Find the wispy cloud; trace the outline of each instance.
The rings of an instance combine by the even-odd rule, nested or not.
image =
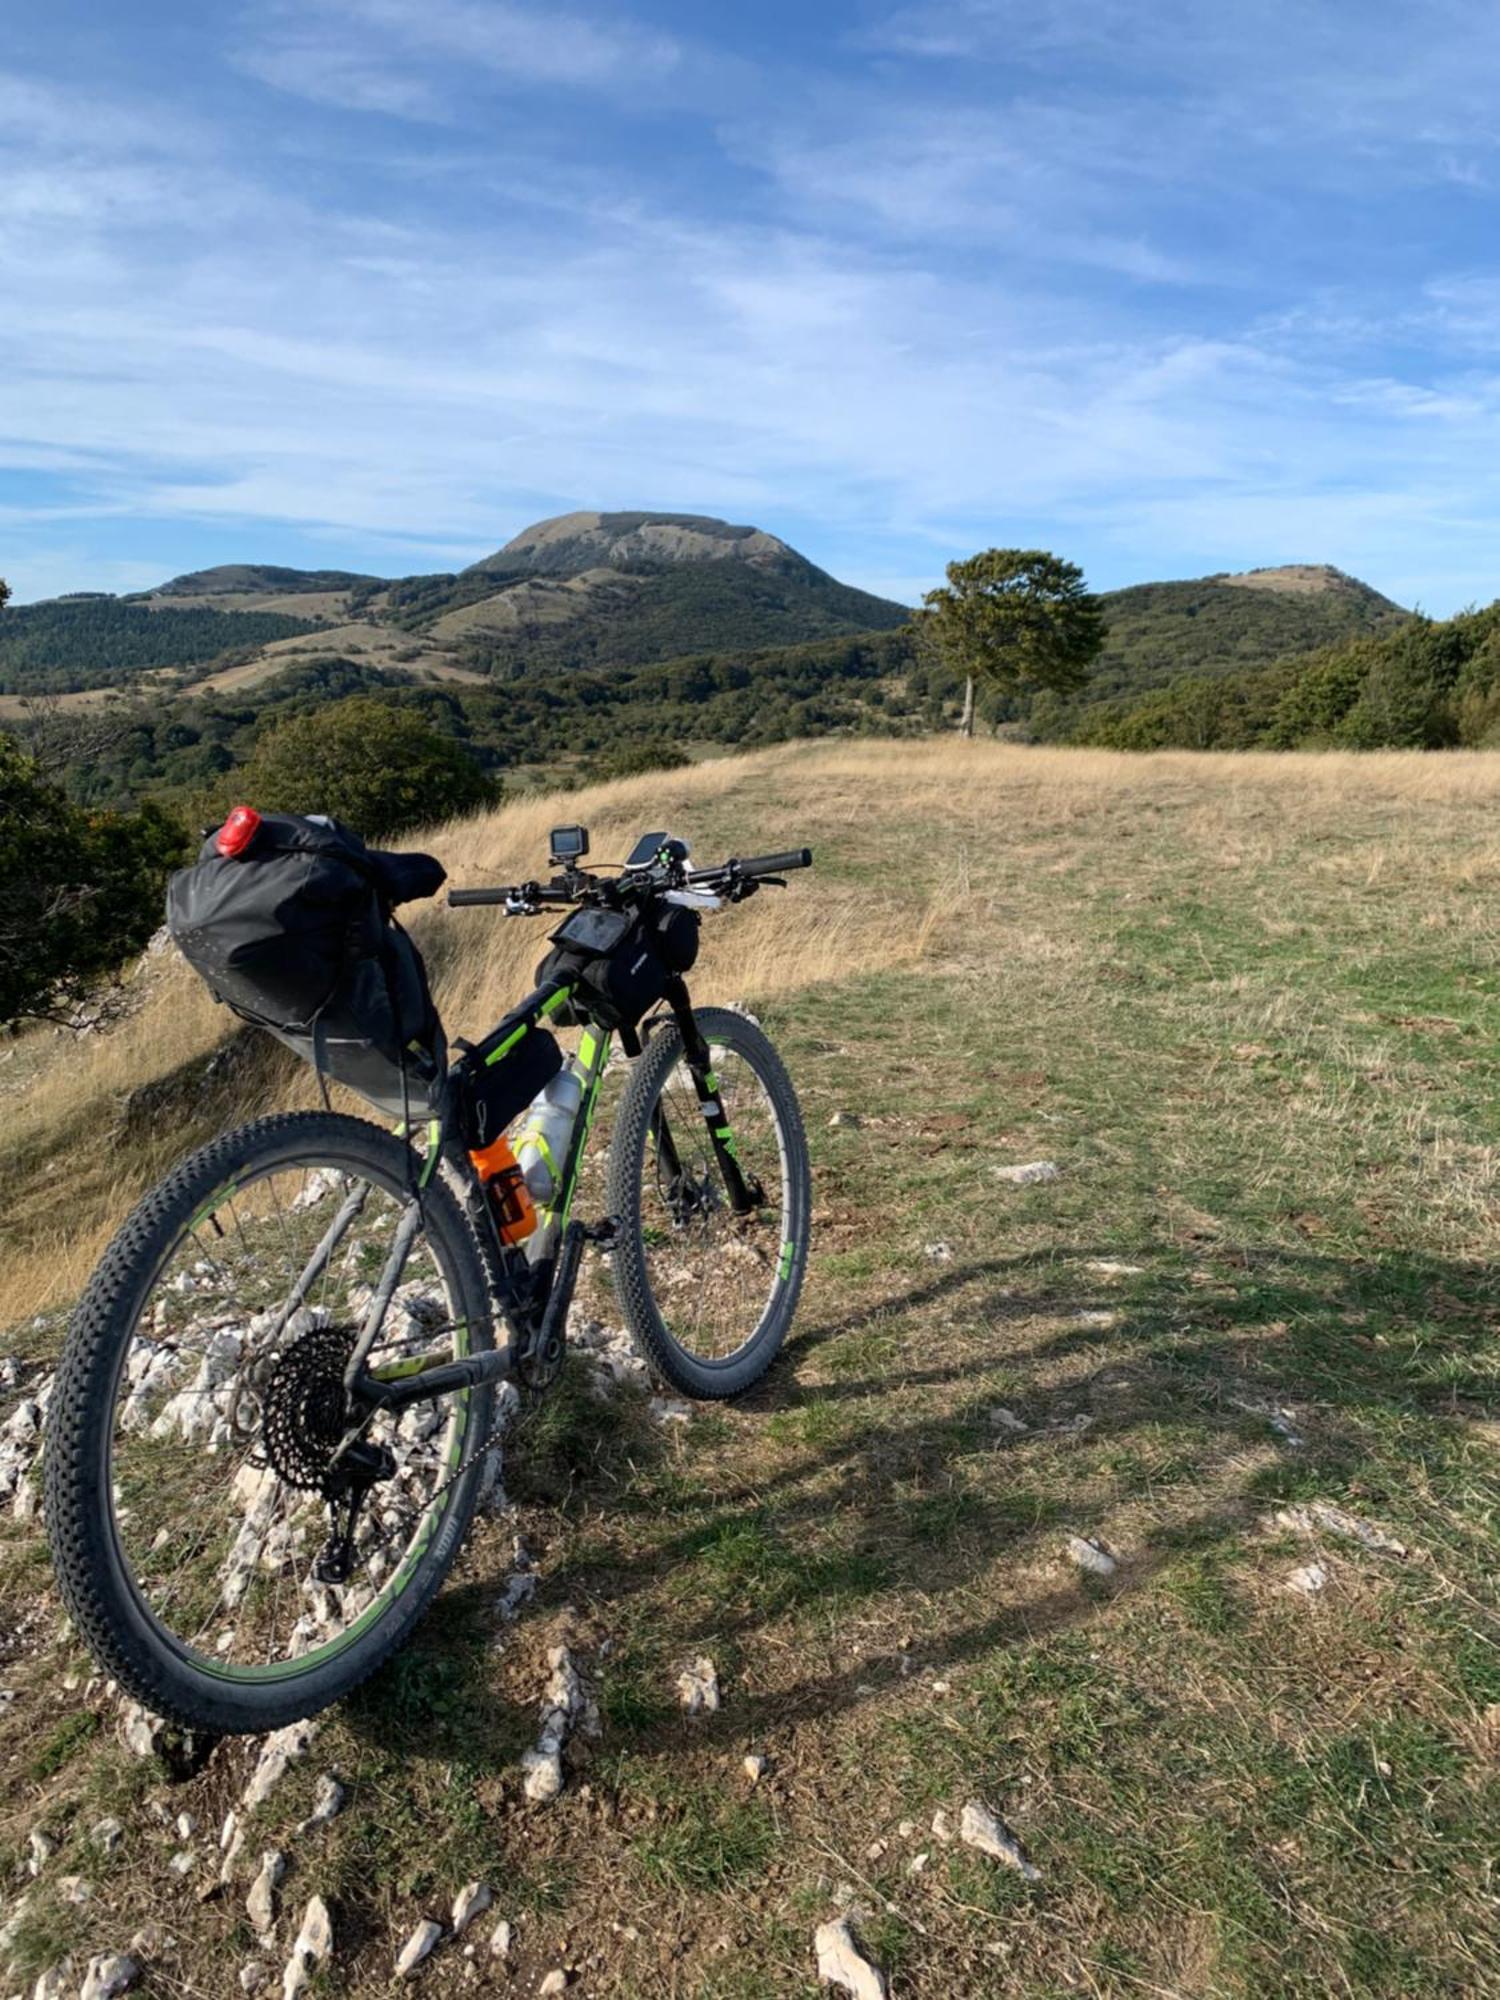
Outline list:
[[[277,88],[318,102],[418,119],[442,118],[452,103],[471,92],[475,70],[494,83],[610,92],[658,83],[680,67],[684,49],[675,37],[637,27],[626,19],[510,0],[295,0],[250,15],[235,59],[243,70]]]

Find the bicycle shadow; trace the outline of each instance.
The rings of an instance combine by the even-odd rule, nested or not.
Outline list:
[[[639,1725],[606,1726],[606,1744],[669,1761],[839,1715],[911,1683],[912,1664],[947,1671],[1094,1621],[1184,1552],[1228,1552],[1297,1480],[1335,1486],[1366,1458],[1369,1436],[1397,1420],[1452,1427],[1455,1417],[1490,1414],[1496,1388],[1483,1360],[1493,1281],[1480,1263],[1401,1255],[1379,1263],[1283,1249],[1245,1250],[1212,1280],[1174,1244],[1144,1244],[1123,1273],[1097,1248],[1001,1257],[950,1267],[890,1295],[817,1318],[791,1342],[766,1381],[709,1429],[703,1448],[617,1406],[598,1417],[560,1484],[515,1479],[523,1515],[558,1505],[610,1524],[608,1553],[585,1552],[545,1579],[512,1644],[571,1604],[588,1627],[636,1650],[666,1701],[642,1701]],[[1103,1533],[1134,1459],[1148,1464],[1166,1434],[1192,1478],[1136,1528],[1108,1580],[1081,1577],[1063,1558],[1065,1536]],[[767,1639],[816,1607],[860,1634],[793,1669],[735,1677]],[[717,1715],[671,1714],[674,1666],[701,1652],[716,1658],[732,1691]],[[493,1634],[494,1580],[451,1589],[445,1621]],[[1436,1361],[1402,1332],[1408,1316],[1439,1317],[1445,1350]],[[513,1743],[502,1694],[480,1694],[484,1728]],[[832,1520],[839,1528],[835,1551],[815,1556]],[[771,1430],[779,1448],[772,1464],[756,1442]],[[971,1614],[976,1593],[994,1601],[982,1617]],[[663,1488],[679,1502],[663,1517]]]

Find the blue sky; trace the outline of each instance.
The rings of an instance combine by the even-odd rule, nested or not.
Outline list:
[[[845,578],[910,600],[949,558],[992,543],[1045,544],[1082,562],[1096,586],[1288,561],[1331,561],[1436,614],[1500,595],[1500,11],[1480,0],[1235,0],[943,0],[582,7],[513,0],[265,0],[251,7],[56,0],[11,12],[0,56],[0,567],[22,600],[74,588],[135,589],[191,567],[235,558],[398,573],[463,565],[540,516],[589,505],[712,512],[772,529]]]

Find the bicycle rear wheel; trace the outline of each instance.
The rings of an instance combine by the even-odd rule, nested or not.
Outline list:
[[[810,1170],[802,1121],[793,1086],[775,1049],[756,1023],[732,1009],[704,1008],[694,1015],[709,1049],[717,1096],[745,1179],[759,1188],[762,1198],[748,1215],[734,1212],[673,1020],[659,1025],[633,1067],[611,1138],[608,1204],[620,1227],[613,1262],[616,1290],[632,1336],[650,1365],[681,1393],[704,1401],[741,1394],[765,1374],[791,1326],[806,1269],[811,1201]]]
[[[397,1280],[369,1366],[382,1375],[491,1348],[490,1306],[478,1249],[452,1195],[435,1177],[412,1212],[408,1145],[368,1122],[316,1112],[268,1118],[217,1139],[184,1161],[129,1217],[80,1300],[59,1369],[48,1425],[44,1512],[65,1602],[102,1666],[150,1708],[181,1724],[218,1733],[261,1732],[309,1715],[350,1691],[402,1643],[437,1591],[470,1521],[483,1473],[494,1396],[481,1386],[365,1420],[360,1438],[379,1465],[341,1547],[330,1536],[339,1449],[351,1426],[341,1377],[383,1272]]]

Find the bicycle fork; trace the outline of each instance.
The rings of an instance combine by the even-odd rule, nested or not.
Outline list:
[[[668,984],[667,997],[682,1038],[684,1054],[705,1126],[730,1204],[736,1214],[746,1215],[765,1204],[764,1189],[755,1177],[747,1179],[740,1163],[734,1136],[722,1103],[719,1081],[711,1065],[711,1052],[698,1027],[684,981],[678,975]],[[652,1110],[649,1127],[658,1159],[674,1192],[682,1186],[684,1176],[680,1158],[659,1099]]]

